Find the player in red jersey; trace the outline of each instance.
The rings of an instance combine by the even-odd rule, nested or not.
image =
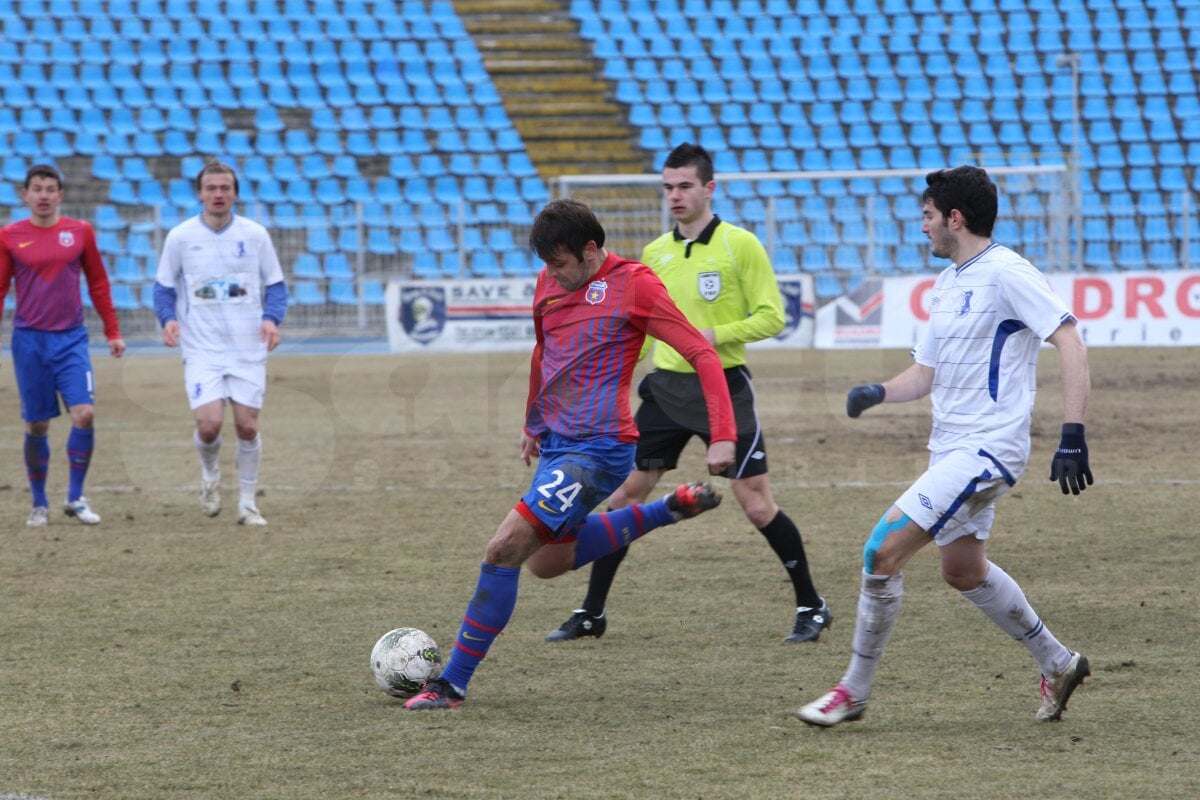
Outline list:
[[[112,300],[107,273],[96,244],[94,231],[88,223],[59,215],[58,209],[64,195],[62,176],[53,166],[39,164],[29,168],[21,195],[32,216],[0,228],[0,309],[14,279],[17,303],[13,321],[12,354],[25,428],[24,454],[34,507],[26,523],[31,527],[45,526],[49,520],[46,481],[50,453],[48,433],[50,419],[60,415],[59,396],[71,415],[72,425],[66,447],[70,470],[65,514],[91,526],[101,521],[82,492],[94,445],[94,383],[81,297],[80,276],[85,275],[92,303],[102,321],[111,356],[119,359],[125,350]]]
[[[556,200],[545,206],[533,223],[529,244],[546,265],[537,280],[533,309],[536,343],[532,357],[526,417],[521,439],[521,458],[529,465],[535,457],[539,462],[529,490],[504,519],[488,545],[475,592],[466,611],[452,653],[441,675],[405,704],[408,709],[454,708],[464,703],[468,681],[515,609],[520,568],[525,563],[538,577],[551,578],[580,567],[623,546],[656,527],[696,515],[717,505],[721,497],[707,484],[684,484],[660,500],[603,514],[589,513],[619,487],[632,469],[637,432],[629,404],[632,375],[647,334],[670,344],[688,360],[701,378],[712,436],[705,460],[710,474],[719,475],[734,461],[737,432],[723,368],[714,348],[677,308],[659,278],[646,266],[605,251],[605,231],[588,206],[574,200]]]

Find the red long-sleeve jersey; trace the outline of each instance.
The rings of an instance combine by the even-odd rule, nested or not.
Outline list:
[[[53,226],[39,228],[27,219],[11,223],[0,230],[0,314],[11,283],[15,277],[17,302],[13,327],[45,331],[69,330],[84,324],[80,282],[81,272],[86,278],[92,303],[103,323],[106,339],[120,338],[118,320],[112,300],[108,276],[96,244],[94,231],[88,222],[61,216]]]
[[[713,441],[736,441],[736,425],[721,362],[713,347],[676,307],[659,278],[646,265],[609,254],[590,283],[574,291],[565,291],[542,269],[536,284],[533,312],[536,342],[532,356],[525,431],[535,437],[548,430],[572,438],[611,436],[627,442],[636,441],[638,434],[630,407],[630,389],[637,360],[647,334],[670,345],[688,360],[699,376],[704,392]]]

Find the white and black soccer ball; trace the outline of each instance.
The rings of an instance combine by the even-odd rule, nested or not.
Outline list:
[[[374,646],[371,655],[371,666],[375,683],[391,696],[402,698],[412,697],[429,681],[439,676],[442,668],[441,654],[436,642],[427,634],[419,629],[402,627],[390,631],[382,636]]]

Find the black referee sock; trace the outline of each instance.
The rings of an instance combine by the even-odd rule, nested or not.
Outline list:
[[[592,563],[587,592],[581,608],[593,616],[600,616],[604,611],[608,594],[615,578],[618,568],[628,551],[628,545],[600,558]]]
[[[809,570],[806,556],[799,530],[787,514],[780,510],[770,523],[759,529],[786,568],[794,587],[797,607],[819,608],[821,600],[814,587]]]

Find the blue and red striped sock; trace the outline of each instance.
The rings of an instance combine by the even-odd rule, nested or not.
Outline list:
[[[34,436],[27,433],[24,440],[24,455],[28,479],[30,486],[32,498],[32,506],[37,507],[49,507],[45,489],[50,455],[49,441],[48,436]]]
[[[574,569],[578,569],[626,546],[639,537],[661,526],[672,524],[677,520],[667,507],[665,497],[650,503],[635,505],[613,511],[591,514],[577,533]]]
[[[89,467],[94,447],[94,428],[83,429],[72,427],[67,442],[67,452],[70,469],[69,475],[68,502],[75,502],[83,493],[83,486]]]
[[[508,623],[516,606],[520,569],[483,563],[475,592],[470,602],[457,636],[455,646],[441,675],[457,690],[465,695],[468,683],[494,641]]]

